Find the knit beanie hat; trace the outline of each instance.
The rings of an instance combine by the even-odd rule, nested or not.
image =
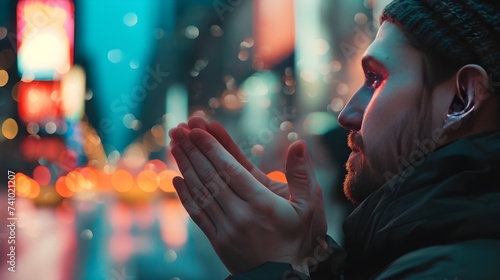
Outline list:
[[[481,65],[490,76],[490,83],[497,86],[500,81],[500,1],[494,0],[394,0],[384,10],[381,17],[381,22],[389,19],[401,25],[419,45],[439,58],[458,67],[471,63]]]

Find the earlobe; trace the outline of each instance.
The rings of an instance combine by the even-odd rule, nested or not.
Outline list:
[[[463,66],[456,74],[456,81],[455,95],[449,107],[447,116],[445,120],[444,127],[446,129],[453,127],[461,123],[465,119],[472,115],[473,113],[483,100],[477,97],[482,96],[484,90],[488,89],[487,81],[489,80],[485,70],[481,66],[473,64]]]

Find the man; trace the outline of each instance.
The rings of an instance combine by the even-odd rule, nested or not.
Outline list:
[[[310,277],[314,279],[487,279],[500,279],[500,98],[495,81],[500,81],[500,5],[493,1],[479,0],[469,1],[397,0],[386,6],[381,19],[382,25],[361,62],[367,81],[355,94],[339,116],[340,125],[351,130],[349,142],[352,152],[347,163],[348,174],[343,188],[349,199],[360,204],[344,223],[346,255],[328,236],[325,240],[326,226],[321,194],[304,141],[295,142],[289,149],[286,167],[288,185],[273,182],[247,160],[223,128],[217,123],[195,119],[172,130],[172,152],[184,177],[174,179],[174,184],[182,202],[193,219],[207,235],[218,255],[232,274],[231,279],[295,279]]]

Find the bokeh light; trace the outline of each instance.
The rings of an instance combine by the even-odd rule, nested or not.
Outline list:
[[[79,183],[84,190],[91,190],[95,189],[98,183],[98,177],[95,170],[93,168],[89,167],[83,167],[79,172],[80,176],[78,177],[79,181]]]
[[[0,87],[1,87],[5,86],[8,82],[9,80],[9,76],[8,72],[4,70],[0,70]]]
[[[73,192],[69,189],[66,183],[66,176],[62,176],[57,179],[55,186],[57,192],[61,197],[65,198],[69,198],[73,196]]]
[[[45,166],[41,165],[40,165],[36,167],[33,172],[33,177],[41,186],[45,186],[49,184],[51,180],[51,174],[49,168]]]
[[[158,178],[157,173],[151,170],[144,170],[138,174],[137,179],[137,184],[140,189],[148,193],[156,191],[158,187]]]
[[[14,119],[10,118],[8,118],[2,123],[1,130],[4,137],[8,139],[13,139],[17,136],[18,132],[18,127],[17,123]]]
[[[130,27],[134,26],[136,25],[138,21],[138,17],[136,13],[131,12],[124,15],[123,20],[124,24]]]
[[[16,176],[16,194],[19,196],[24,197],[28,197],[31,191],[31,181],[29,177],[22,173],[17,173]]]
[[[287,183],[287,179],[285,174],[283,172],[279,171],[273,171],[267,174],[267,176],[272,180],[280,182]]]
[[[74,193],[78,193],[82,191],[83,189],[82,183],[85,179],[78,169],[77,169],[70,172],[66,175],[65,182],[66,185],[69,190]]]
[[[164,192],[169,193],[174,193],[176,192],[172,181],[174,177],[180,176],[180,174],[172,170],[164,170],[158,174],[159,182],[159,186]]]
[[[124,170],[119,170],[117,171],[111,175],[111,183],[114,189],[119,192],[126,192],[130,190],[133,186],[134,182],[134,179],[132,175],[128,172]]]

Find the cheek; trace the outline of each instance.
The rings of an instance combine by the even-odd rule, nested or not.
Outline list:
[[[372,142],[374,139],[391,137],[389,129],[393,128],[395,123],[397,123],[402,119],[407,116],[411,108],[413,108],[413,99],[408,96],[405,96],[404,92],[395,91],[386,87],[381,91],[375,95],[367,107],[365,112],[361,129],[361,133],[367,142],[369,137]]]
[[[366,109],[361,130],[364,141],[367,156],[377,157],[372,159],[368,158],[368,160],[378,164],[378,162],[384,162],[384,159],[397,157],[397,152],[396,147],[400,138],[400,133],[404,133],[405,130],[412,129],[411,124],[405,125],[405,120],[410,120],[418,117],[417,110],[418,92],[414,90],[407,90],[418,88],[414,83],[408,83],[403,88],[404,82],[396,85],[392,85],[388,84],[375,95]]]

